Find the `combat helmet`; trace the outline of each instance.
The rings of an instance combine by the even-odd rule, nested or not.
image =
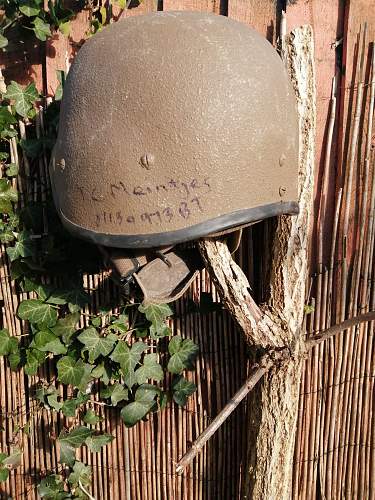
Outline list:
[[[197,267],[194,249],[181,250],[178,244],[214,235],[222,235],[271,216],[297,213],[298,127],[294,93],[282,61],[269,42],[248,26],[223,16],[197,12],[158,12],[125,19],[107,27],[83,44],[71,67],[64,89],[57,142],[49,165],[55,204],[63,224],[75,235],[98,245],[109,258],[125,284],[136,278],[148,301],[163,302],[173,300],[184,292],[194,276]]]

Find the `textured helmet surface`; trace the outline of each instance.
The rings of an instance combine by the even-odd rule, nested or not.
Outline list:
[[[294,93],[281,60],[269,42],[246,25],[222,16],[195,12],[160,12],[126,19],[106,28],[85,43],[72,64],[64,89],[58,137],[50,167],[54,198],[59,214],[67,228],[77,235],[102,245],[127,248],[155,247],[190,240],[283,213],[297,213],[298,128]]]

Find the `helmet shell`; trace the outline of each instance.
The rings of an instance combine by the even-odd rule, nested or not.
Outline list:
[[[226,17],[201,12],[160,12],[128,18],[107,27],[84,44],[73,62],[64,88],[58,136],[50,166],[50,171],[55,202],[63,222],[71,232],[102,245],[127,248],[157,247],[190,240],[283,213],[297,213],[298,131],[295,97],[284,66],[271,44],[248,26]]]

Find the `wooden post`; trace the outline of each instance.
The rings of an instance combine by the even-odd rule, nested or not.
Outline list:
[[[267,498],[285,499],[291,497],[291,483],[301,367],[301,362],[305,351],[304,344],[303,324],[307,273],[307,251],[312,209],[315,125],[315,85],[313,36],[311,26],[304,26],[293,31],[285,41],[285,57],[297,98],[300,128],[299,196],[300,212],[296,217],[283,216],[279,218],[274,241],[273,256],[273,270],[271,278],[271,297],[269,303],[261,307],[257,306],[249,293],[249,284],[245,275],[233,260],[225,244],[212,240],[206,240],[200,244],[202,256],[224,304],[241,330],[249,346],[256,350],[266,350],[272,355],[287,350],[286,362],[281,356],[270,370],[265,370],[259,391],[255,391],[250,403],[247,475],[242,498],[262,499]]]

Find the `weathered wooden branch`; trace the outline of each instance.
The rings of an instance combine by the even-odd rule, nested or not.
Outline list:
[[[332,337],[362,323],[373,321],[375,320],[375,311],[371,311],[346,320],[323,331],[306,340],[305,344],[306,350],[310,350],[311,348]]]
[[[245,337],[246,342],[251,345],[267,348],[280,346],[280,342],[277,337],[277,334],[273,318],[268,316],[265,311],[259,308],[250,294],[250,286],[246,276],[241,269],[234,261],[225,243],[221,241],[206,239],[203,241],[199,242],[199,248],[206,267],[207,268],[225,307],[229,312]]]
[[[251,368],[249,376],[246,381],[220,412],[200,436],[196,439],[191,448],[182,458],[176,466],[176,473],[178,474],[182,473],[184,469],[200,451],[206,443],[225,421],[246,396],[255,386],[263,376],[275,363],[275,359],[268,354],[262,356],[260,361]],[[277,354],[277,359],[282,359],[285,352],[281,351]]]
[[[249,393],[267,372],[276,365],[281,362],[290,360],[293,354],[288,348],[276,351],[272,351],[263,355],[258,363],[254,364],[246,381],[210,424],[192,445],[191,449],[181,458],[176,467],[176,473],[179,474],[186,468],[200,451],[204,445],[213,435],[232,413],[239,404]],[[347,320],[337,325],[335,325],[320,333],[306,340],[304,344],[306,353],[317,345],[334,336],[362,323],[375,320],[375,310]]]
[[[312,210],[315,129],[315,89],[313,39],[311,27],[305,26],[293,31],[283,42],[284,57],[296,95],[299,116],[300,136],[299,148],[300,152],[298,180],[300,214],[295,217],[279,217],[273,245],[273,265],[270,283],[271,298],[268,304],[258,307],[250,294],[248,280],[240,268],[233,260],[225,244],[212,239],[200,242],[200,252],[223,303],[238,326],[249,347],[266,353],[261,359],[261,365],[253,368],[250,377],[210,426],[198,439],[193,448],[178,464],[178,472],[191,460],[211,435],[261,378],[260,394],[249,404],[250,414],[247,475],[244,496],[255,499],[272,498],[289,498],[298,402],[298,394],[304,348],[303,322],[306,290],[308,240]],[[276,370],[275,361],[281,361]]]

